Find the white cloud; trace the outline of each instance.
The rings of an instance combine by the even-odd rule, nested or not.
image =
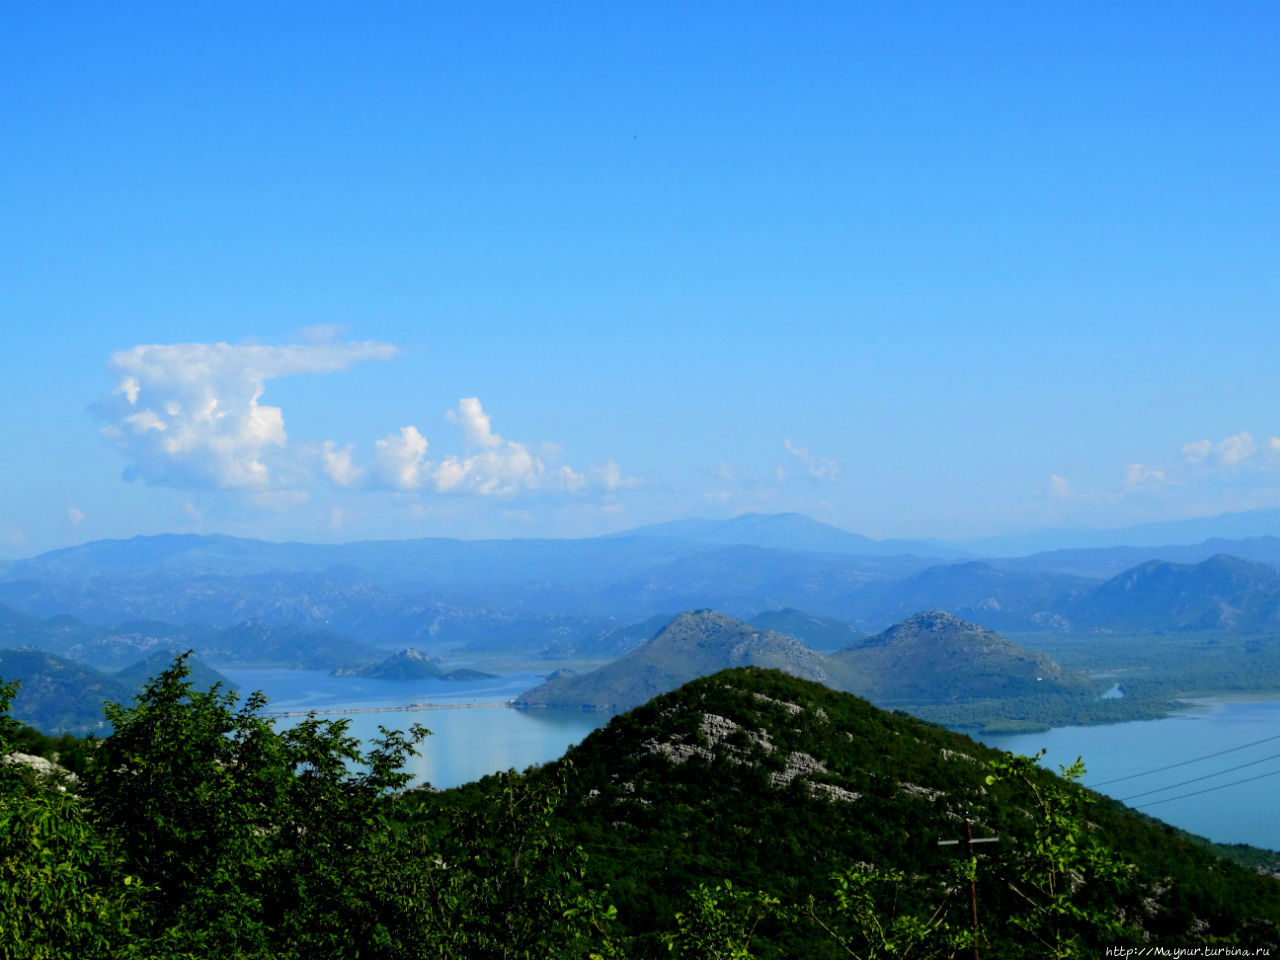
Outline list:
[[[264,491],[295,484],[282,453],[288,442],[282,409],[260,403],[268,380],[295,374],[335,372],[367,359],[391,359],[398,348],[377,341],[299,345],[205,344],[141,345],[111,354],[109,366],[120,379],[117,388],[97,406],[106,423],[101,432],[130,462],[128,474],[156,484]]]
[[[412,490],[421,487],[431,464],[425,460],[428,441],[413,425],[401,427],[399,434],[391,434],[375,443],[375,471],[382,481],[393,489]]]
[[[788,453],[804,464],[811,476],[821,480],[834,481],[838,479],[840,468],[838,461],[832,459],[814,455],[809,449],[793,445],[789,439],[784,439],[783,444]]]
[[[1269,440],[1269,451],[1272,457],[1280,456],[1280,437],[1272,436]]]
[[[1213,449],[1213,443],[1206,439],[1183,445],[1182,450],[1183,456],[1187,462],[1195,464],[1202,463],[1207,460]]]
[[[1060,499],[1069,497],[1073,495],[1074,490],[1069,480],[1056,474],[1052,474],[1049,479],[1048,488],[1048,496]]]
[[[641,478],[625,476],[620,466],[611,459],[600,466],[591,468],[591,481],[606,490],[611,492],[623,489],[630,489],[644,486],[644,482]]]
[[[352,456],[355,444],[348,444],[341,449],[332,441],[326,441],[322,448],[322,469],[336,487],[351,488],[358,484],[364,471],[353,463]]]
[[[1219,444],[1217,449],[1218,457],[1225,466],[1236,466],[1250,459],[1256,450],[1252,436],[1248,433],[1243,431],[1225,439]]]
[[[503,445],[503,439],[492,432],[490,417],[483,410],[478,397],[460,398],[457,408],[446,412],[447,419],[458,424],[462,430],[464,441],[467,446],[488,449],[496,449]]]
[[[77,508],[72,507],[67,510],[66,516],[72,527],[78,528],[83,522],[85,518],[85,514]]]
[[[545,461],[530,452],[526,444],[507,440],[492,431],[490,418],[483,410],[478,398],[463,398],[456,409],[448,411],[447,418],[459,425],[469,452],[464,456],[451,455],[445,458],[433,473],[436,490],[442,493],[469,493],[485,496],[510,496],[523,490],[535,490],[546,487],[572,491],[580,489],[583,484],[581,477],[568,467],[548,472]]]

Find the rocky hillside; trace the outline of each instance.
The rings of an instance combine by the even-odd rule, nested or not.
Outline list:
[[[700,676],[734,666],[766,666],[837,689],[856,693],[880,704],[917,704],[1090,694],[1096,684],[1083,675],[1062,668],[1045,655],[1028,651],[981,627],[943,612],[918,614],[888,630],[829,656],[816,652],[790,636],[757,628],[714,611],[703,610],[680,614],[650,640],[623,657],[588,674],[556,677],[519,697],[517,705],[577,708],[619,712]],[[793,621],[805,616],[793,612],[786,618]]]
[[[833,655],[870,680],[863,693],[876,703],[912,703],[1035,696],[1085,692],[1096,684],[1080,673],[1065,670],[1045,654],[1029,651],[984,628],[942,611],[923,612]]]
[[[624,657],[588,674],[554,678],[520,696],[517,706],[553,706],[616,712],[629,709],[698,677],[734,666],[766,666],[840,689],[861,685],[856,669],[818,654],[793,638],[766,630],[760,630],[709,609],[680,614],[655,636]]]
[[[1078,922],[1084,942],[1101,948],[1119,942],[1277,944],[1280,892],[1275,880],[1235,867],[1158,823],[1068,786],[1044,770],[992,782],[1001,754],[960,735],[877,709],[865,701],[783,673],[750,668],[725,671],[687,684],[611,721],[537,776],[567,783],[570,797],[561,818],[605,882],[627,928],[642,935],[688,904],[684,891],[729,880],[737,889],[766,891],[788,904],[831,903],[831,873],[853,868],[870,875],[880,917],[888,923],[896,910],[926,917],[937,908],[958,924],[967,924],[968,902],[944,881],[956,862],[956,848],[938,845],[963,836],[967,819],[976,835],[1000,840],[981,849],[977,887],[986,928],[984,956],[1048,956],[1013,920],[1028,915],[1022,878],[1045,814],[1038,801],[1060,789],[1085,803],[1073,850],[1106,849],[1130,879],[1116,885],[1077,862],[1082,907],[1119,920],[1127,934],[1105,934],[1086,918]],[[761,923],[758,957],[847,957],[802,911],[787,921]],[[665,956],[661,944],[651,942],[635,956]],[[875,881],[900,870],[899,882]],[[473,787],[452,792],[464,799]]]

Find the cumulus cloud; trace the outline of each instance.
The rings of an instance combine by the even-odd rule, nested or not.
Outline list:
[[[429,442],[413,425],[401,427],[399,434],[391,434],[375,443],[375,471],[384,483],[394,489],[413,490],[423,486],[430,464],[425,458]]]
[[[354,444],[348,444],[340,449],[334,441],[326,441],[323,445],[321,453],[323,471],[336,487],[349,488],[356,486],[361,479],[364,471],[353,463]]]
[[[1236,466],[1248,460],[1253,456],[1255,449],[1253,438],[1249,433],[1243,431],[1225,439],[1219,444],[1217,450],[1219,458],[1224,465],[1231,466]]]
[[[288,484],[283,453],[288,441],[282,409],[261,403],[267,381],[288,375],[335,372],[367,359],[391,359],[398,348],[378,342],[327,343],[295,345],[225,344],[141,345],[111,354],[109,366],[119,379],[117,388],[97,406],[106,423],[101,432],[131,463],[127,474],[155,484],[264,491]]]
[[[821,480],[834,481],[838,479],[840,468],[838,461],[832,459],[814,455],[809,449],[793,445],[789,439],[784,439],[783,443],[786,450],[804,465],[811,476]]]
[[[491,449],[502,448],[504,440],[492,432],[490,417],[484,411],[478,397],[460,398],[457,408],[446,411],[446,418],[460,426],[466,446],[474,448]]]
[[[1251,460],[1257,451],[1253,437],[1245,430],[1224,439],[1216,444],[1206,439],[1187,444],[1182,447],[1183,459],[1190,464],[1203,464],[1212,459],[1222,466],[1231,467],[1239,466]],[[1272,444],[1271,449],[1277,449]]]
[[[510,496],[522,491],[545,489],[575,492],[586,485],[586,478],[569,467],[550,468],[543,458],[532,453],[525,443],[507,440],[492,430],[490,417],[484,411],[478,398],[462,398],[456,407],[445,415],[460,427],[467,453],[445,457],[432,473],[435,489],[442,493],[468,493],[484,496]]]
[[[428,439],[416,426],[408,425],[376,442],[372,462],[366,467],[356,465],[352,443],[342,448],[332,441],[325,443],[321,452],[323,472],[335,486],[347,488],[388,489],[402,492],[428,490],[443,494],[503,498],[534,491],[576,494],[593,488],[608,495],[642,485],[641,479],[627,476],[613,459],[582,472],[556,462],[562,450],[558,443],[546,442],[532,445],[507,439],[494,431],[491,418],[476,397],[463,398],[444,415],[461,433],[463,452],[449,454],[434,462],[427,459]]]

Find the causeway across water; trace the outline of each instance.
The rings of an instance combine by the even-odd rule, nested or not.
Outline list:
[[[355,707],[347,708],[339,707],[271,712],[263,713],[265,717],[277,718],[303,716],[311,714],[323,715],[332,714],[350,715],[355,714],[408,711],[480,708],[507,707],[513,706],[513,701],[496,701],[491,702],[457,703],[438,704],[434,703],[413,703],[405,705],[378,707]]]

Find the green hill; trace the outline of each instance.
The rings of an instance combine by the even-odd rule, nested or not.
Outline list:
[[[969,903],[948,881],[958,850],[938,843],[963,837],[967,819],[976,835],[1000,840],[981,848],[977,890],[984,920],[985,956],[1034,957],[1051,955],[1035,938],[1049,932],[1049,915],[1039,922],[1028,903],[1024,875],[1044,852],[1046,815],[1067,817],[1072,803],[1094,797],[1067,846],[1078,855],[1097,846],[1127,865],[1108,880],[1103,860],[1073,863],[1057,881],[1075,885],[1083,918],[1093,910],[1120,923],[1111,933],[1085,919],[1056,918],[1094,952],[1121,942],[1276,945],[1280,912],[1278,881],[1226,863],[1176,831],[1034,768],[994,783],[987,781],[1004,755],[954,733],[875,708],[866,701],[781,672],[750,668],[725,671],[687,684],[611,721],[558,761],[532,774],[535,779],[568,784],[560,826],[587,851],[597,880],[607,882],[625,928],[641,938],[633,956],[665,956],[664,948],[646,932],[665,928],[674,914],[690,907],[685,890],[729,880],[740,891],[762,890],[792,905],[831,903],[831,874],[862,864],[862,874],[884,878],[900,870],[902,882],[876,887],[878,919],[888,926],[895,910],[926,917],[941,905],[952,922],[967,925]],[[801,912],[760,921],[752,956],[814,958],[848,956]],[[491,788],[482,783],[447,793],[450,802],[475,803]],[[1030,916],[1031,934],[1015,925]],[[1047,814],[1040,801],[1058,805]]]
[[[0,680],[7,682],[17,680],[21,685],[12,707],[12,718],[47,735],[99,733],[103,719],[103,706],[106,701],[130,704],[143,684],[166,669],[179,651],[162,650],[115,673],[108,673],[74,660],[34,649],[0,650]],[[202,690],[219,683],[224,691],[236,689],[236,684],[195,657],[189,657],[186,662],[195,683]]]
[[[847,687],[863,684],[855,669],[816,653],[793,638],[765,630],[760,630],[709,609],[679,614],[653,638],[625,656],[590,673],[554,678],[520,696],[516,705],[526,707],[553,706],[617,712],[628,709],[691,680],[732,666],[766,666],[835,687]]]
[[[889,629],[832,655],[872,680],[863,693],[876,703],[919,703],[1068,694],[1090,691],[1096,684],[1084,675],[1064,669],[1046,655],[1026,650],[981,627],[939,610],[915,615]]]
[[[406,648],[379,662],[355,668],[339,668],[332,671],[333,676],[352,676],[376,679],[399,680],[407,680],[442,677],[442,671],[429,657],[412,648]]]

